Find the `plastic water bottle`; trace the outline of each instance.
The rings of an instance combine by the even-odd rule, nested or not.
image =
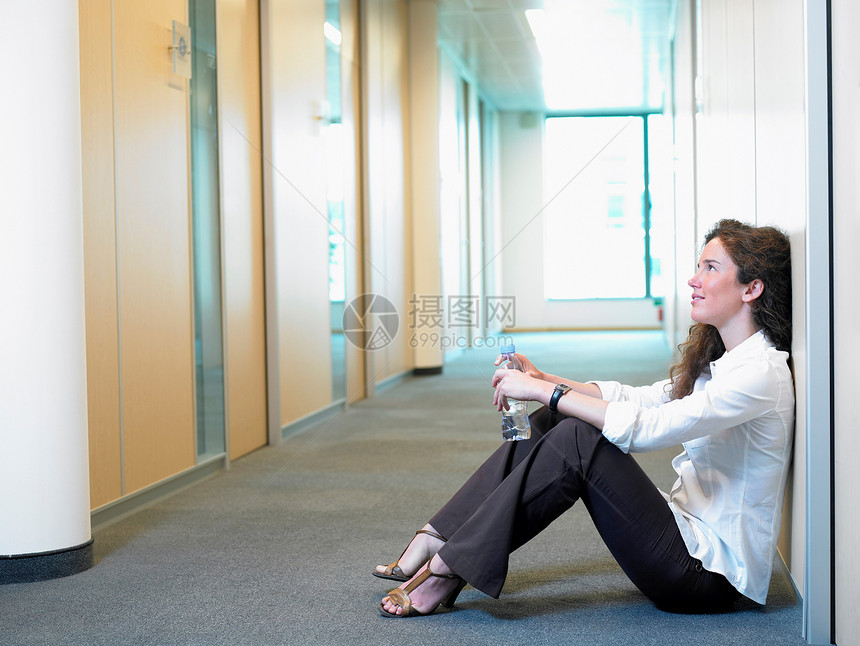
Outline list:
[[[505,441],[513,441],[529,439],[531,432],[527,409],[527,402],[513,399],[508,396],[507,401],[509,405],[509,410],[502,409],[502,436]],[[512,344],[501,347],[502,360],[500,364],[501,367],[523,371],[523,367],[515,353],[515,346]]]

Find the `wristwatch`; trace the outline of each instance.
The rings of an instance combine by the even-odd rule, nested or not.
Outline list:
[[[548,405],[549,412],[553,414],[558,414],[557,405],[561,397],[571,390],[571,387],[562,383],[558,383],[555,387]]]

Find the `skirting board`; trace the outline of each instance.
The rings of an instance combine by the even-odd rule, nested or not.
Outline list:
[[[153,503],[226,470],[226,454],[212,458],[183,472],[173,476],[100,507],[91,512],[91,524],[94,532]]]
[[[48,552],[0,557],[0,584],[28,583],[53,579],[70,576],[91,568],[94,563],[93,540],[89,539],[86,543],[65,549],[55,550]]]
[[[799,605],[803,603],[803,598],[788,566],[785,562],[781,554],[777,550],[777,567],[781,569],[788,578],[793,589],[796,601]]]

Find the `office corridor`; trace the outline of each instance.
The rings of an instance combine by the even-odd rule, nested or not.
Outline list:
[[[0,586],[0,644],[350,644],[661,644],[801,644],[801,611],[785,573],[776,567],[767,607],[740,601],[733,612],[724,615],[682,616],[660,612],[633,587],[610,557],[580,504],[512,557],[510,575],[500,601],[467,587],[453,612],[405,621],[384,620],[374,607],[390,586],[369,574],[375,564],[395,559],[412,535],[498,443],[500,430],[488,385],[497,348],[471,349],[449,361],[442,376],[410,378],[273,447],[263,448],[235,462],[229,470],[93,532],[97,564],[90,570],[65,579]],[[542,369],[580,379],[618,377],[629,383],[646,383],[663,375],[670,354],[659,332],[517,334],[516,346]],[[673,480],[670,450],[636,457],[662,489],[670,487]]]

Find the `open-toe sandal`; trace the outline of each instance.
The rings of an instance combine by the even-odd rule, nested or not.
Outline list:
[[[381,616],[388,618],[404,618],[412,616],[420,616],[432,614],[441,605],[446,608],[452,608],[457,598],[467,582],[455,574],[439,574],[431,572],[429,560],[426,569],[417,576],[403,589],[399,588],[389,591],[387,598],[402,609],[402,614],[398,614],[387,611],[382,602],[378,606],[378,610]],[[441,602],[426,612],[422,612],[416,609],[412,604],[409,594],[431,577],[459,580],[457,586]]]
[[[399,566],[399,562],[411,544],[411,540],[410,542],[401,554],[396,561],[386,566],[384,571],[380,572],[376,570],[372,571],[372,574],[377,577],[402,582],[408,581],[414,575],[406,575]],[[444,542],[446,539],[437,533],[429,530],[422,529],[417,531],[415,535],[422,534],[427,534]]]

